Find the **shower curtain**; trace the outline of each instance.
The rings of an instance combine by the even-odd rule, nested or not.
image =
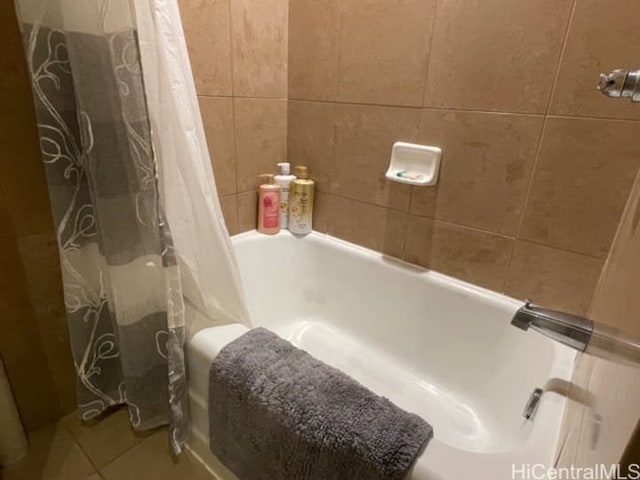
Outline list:
[[[188,431],[184,345],[186,329],[184,298],[210,317],[211,323],[250,322],[235,261],[220,208],[203,131],[176,0],[15,0],[32,82],[43,161],[45,165],[61,261],[66,309],[76,372],[79,409],[83,419],[96,418],[114,405],[127,404],[133,427],[143,430],[169,423],[173,452],[180,453]]]

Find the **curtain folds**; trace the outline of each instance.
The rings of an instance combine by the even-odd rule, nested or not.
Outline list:
[[[148,0],[16,0],[35,102],[42,155],[47,174],[52,209],[60,252],[67,315],[77,377],[79,410],[84,419],[95,418],[114,405],[127,404],[133,427],[144,430],[169,423],[173,449],[179,454],[186,439],[188,424],[184,355],[185,327],[184,294],[211,314],[212,322],[249,321],[233,256],[221,214],[203,135],[194,141],[192,132],[202,130],[192,82],[174,91],[157,86],[171,76],[159,44],[155,21],[162,10],[177,15],[176,1]],[[180,124],[160,118],[167,105],[177,105],[176,98],[188,100],[193,108],[181,113],[188,118]],[[198,242],[190,238],[199,228],[202,223],[206,234]],[[145,22],[141,39],[135,2]],[[185,56],[184,38],[173,51]],[[181,32],[179,16],[173,19],[173,28]],[[172,148],[159,141],[168,134]],[[179,59],[188,66],[188,58]]]

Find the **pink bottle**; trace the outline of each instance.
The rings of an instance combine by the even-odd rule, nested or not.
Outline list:
[[[259,177],[263,178],[267,181],[260,185],[258,191],[258,223],[257,228],[258,232],[266,234],[277,234],[280,230],[280,221],[279,214],[281,187],[274,183],[274,175],[270,174],[264,174]]]

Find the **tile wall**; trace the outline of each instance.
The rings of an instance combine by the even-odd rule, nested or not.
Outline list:
[[[273,170],[278,160],[309,165],[318,185],[316,229],[498,291],[576,313],[586,312],[640,161],[640,108],[607,99],[594,89],[601,71],[637,63],[637,52],[623,46],[640,42],[635,20],[640,14],[640,4],[634,0],[537,0],[474,2],[463,0],[272,0],[259,2],[220,0],[183,1],[180,6],[221,198],[231,233],[255,228],[257,174]],[[416,188],[390,183],[384,177],[392,144],[399,140],[438,145],[444,150],[440,181],[436,188]]]
[[[595,89],[599,73],[620,66],[638,65],[637,51],[623,46],[640,43],[636,20],[640,15],[640,3],[634,0],[536,0],[473,2],[466,0],[291,0],[289,16],[289,68],[287,157],[293,162],[309,164],[319,187],[316,228],[329,233],[519,298],[527,297],[545,305],[585,314],[640,163],[640,107],[604,98]],[[393,142],[400,140],[441,146],[444,150],[439,185],[434,188],[417,188],[386,182],[384,176]]]
[[[51,218],[44,170],[40,154],[32,98],[22,46],[12,2],[0,2],[0,43],[2,50],[0,57],[0,154],[0,349],[25,427],[33,431],[75,409],[75,378],[68,337],[63,300],[61,276],[54,230]]]
[[[223,211],[230,233],[254,229],[256,222],[256,190],[259,174],[274,171],[276,163],[286,160],[288,74],[287,69],[288,35],[288,0],[180,0],[180,9],[205,128]]]

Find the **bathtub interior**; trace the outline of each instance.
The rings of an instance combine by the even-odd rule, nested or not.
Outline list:
[[[318,358],[344,371],[377,393],[386,396],[401,407],[420,415],[435,427],[436,440],[457,449],[479,453],[509,452],[522,448],[531,435],[533,424],[522,417],[522,410],[533,388],[544,386],[549,377],[555,352],[554,344],[541,337],[519,331],[507,325],[520,302],[316,233],[302,239],[286,233],[271,238],[249,233],[235,237],[234,243],[253,320],[256,325],[272,329]]]

